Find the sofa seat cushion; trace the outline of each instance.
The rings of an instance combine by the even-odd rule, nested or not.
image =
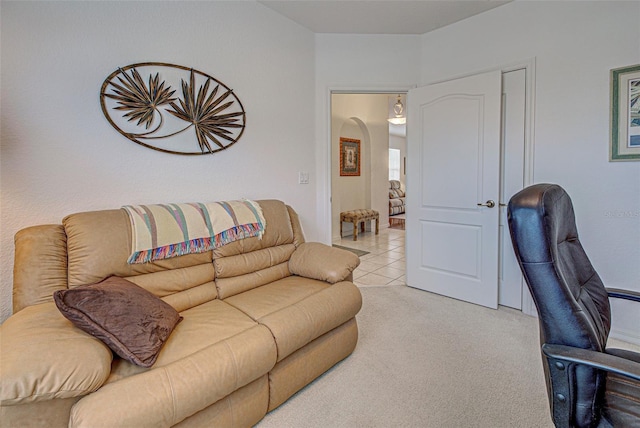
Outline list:
[[[216,299],[182,312],[183,320],[176,328],[168,340],[157,361],[157,366],[163,366],[183,358],[209,346],[220,342],[254,327],[258,324],[245,314],[225,302]]]
[[[52,301],[42,304],[26,307],[9,318],[0,327],[0,341],[1,345],[0,360],[0,400],[3,405],[13,405],[57,398],[66,398],[82,396],[98,389],[108,377],[111,369],[112,351],[98,339],[74,327],[72,323],[63,316]]]
[[[184,318],[176,327],[162,349],[153,368],[165,366],[179,360],[203,349],[232,337],[257,326],[258,323],[234,307],[222,301],[216,299],[179,313]],[[115,359],[113,366],[112,373],[107,382],[108,383],[145,371],[121,359]]]
[[[253,322],[251,327],[234,334],[229,330],[220,335],[215,332],[215,324],[200,324],[195,317],[183,314],[185,319],[178,327],[190,327],[190,331],[174,332],[173,337],[185,339],[182,345],[186,345],[193,353],[161,366],[162,358],[168,359],[166,351],[174,351],[173,358],[177,358],[180,352],[175,347],[180,345],[167,343],[155,366],[141,373],[111,382],[93,393],[81,399],[72,409],[68,427],[167,427],[172,426],[210,406],[242,387],[264,376],[275,366],[277,353],[272,335],[266,327]],[[205,338],[203,328],[196,328],[198,324],[209,329],[209,333],[221,340],[195,351]],[[214,311],[223,305],[206,305]],[[261,400],[265,413],[267,409],[266,400]],[[234,312],[222,310],[222,314],[231,314]],[[126,411],[122,409],[135,409],[135,411]],[[190,332],[195,334],[188,338]],[[214,340],[205,339],[210,343]]]
[[[325,333],[354,317],[361,307],[361,294],[353,283],[344,281],[332,285],[325,282],[298,276],[291,276],[226,299],[225,302],[241,310],[259,323],[268,327],[276,341],[279,361]]]

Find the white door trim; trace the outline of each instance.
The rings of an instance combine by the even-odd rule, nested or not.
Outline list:
[[[324,135],[319,136],[320,141],[324,141],[323,149],[323,153],[324,160],[323,165],[325,176],[323,182],[318,182],[317,192],[320,196],[318,213],[319,217],[318,223],[322,224],[325,235],[322,241],[330,246],[332,239],[332,189],[332,161],[331,157],[332,145],[331,139],[332,135],[332,107],[331,98],[332,94],[382,94],[386,93],[390,94],[405,93],[418,86],[415,84],[392,86],[360,86],[359,84],[347,85],[330,85],[326,86],[324,91],[325,103],[326,108],[323,115],[325,118]]]

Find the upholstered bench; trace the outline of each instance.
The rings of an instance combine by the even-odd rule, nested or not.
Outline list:
[[[341,212],[340,217],[340,235],[342,239],[343,227],[343,222],[348,222],[353,223],[353,240],[356,241],[358,233],[358,224],[360,223],[362,232],[365,232],[365,222],[371,220],[371,221],[376,220],[375,234],[379,234],[379,215],[378,211],[370,209],[357,209],[355,210]]]

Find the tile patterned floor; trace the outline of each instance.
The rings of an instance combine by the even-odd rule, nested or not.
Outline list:
[[[361,263],[354,273],[354,283],[360,287],[369,287],[399,285],[405,285],[405,230],[385,228],[379,230],[379,235],[369,231],[358,234],[358,241],[353,241],[352,236],[346,236],[341,239],[334,240],[333,244],[367,251],[370,253],[360,257]]]

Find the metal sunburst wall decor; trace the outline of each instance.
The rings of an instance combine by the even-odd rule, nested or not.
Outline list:
[[[246,116],[242,103],[230,88],[211,76],[188,67],[163,63],[148,62],[129,65],[116,70],[105,79],[100,92],[100,101],[104,115],[114,128],[127,138],[143,146],[168,153],[188,155],[211,154],[225,149],[237,142],[244,132]]]

